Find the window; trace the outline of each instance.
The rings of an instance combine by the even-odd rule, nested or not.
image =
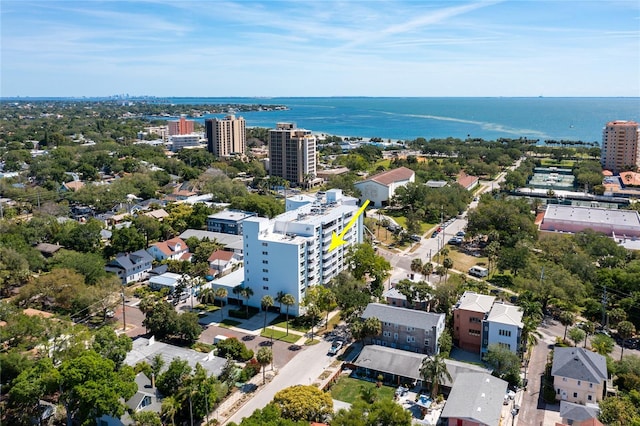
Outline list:
[[[408,327],[405,329],[409,332],[411,332],[415,330],[415,328],[413,327]]]
[[[469,334],[473,336],[480,336],[481,334],[482,333],[478,330],[469,329]]]
[[[505,343],[501,342],[497,343],[502,347],[510,350],[510,344]]]
[[[267,277],[263,277],[262,280],[265,281],[269,281],[269,278]]]
[[[262,244],[263,247],[267,247],[268,245],[268,243],[264,242]]]
[[[566,382],[567,380],[566,376],[565,378],[564,376],[562,379],[563,382]]]
[[[268,273],[270,271],[267,269],[262,269],[263,274],[264,273]]]
[[[262,260],[263,265],[264,264],[268,264],[268,260]]]
[[[587,398],[588,401],[592,401],[592,395],[588,395]]]
[[[268,252],[266,251],[262,251],[262,255],[268,255]]]
[[[480,323],[481,321],[481,319],[476,317],[470,317],[469,319],[470,323]]]
[[[398,340],[398,333],[394,333],[393,338],[395,339],[393,340]]]
[[[500,329],[499,331],[499,335],[502,336],[511,337],[511,332],[510,330],[506,330]]]
[[[407,336],[407,342],[410,343],[415,342],[415,337],[413,336]]]
[[[424,342],[424,346],[428,347],[429,345],[430,347],[430,341],[429,339],[425,339]]]
[[[574,392],[573,395],[574,398],[577,398],[578,397],[578,393],[576,392]]]
[[[589,383],[589,388],[593,388],[593,383]]]
[[[391,332],[385,331],[383,331],[383,337],[391,337]]]
[[[578,387],[579,386],[581,386],[581,382],[579,379],[577,382]]]
[[[267,286],[263,286],[263,290],[264,290],[268,291],[269,289],[269,287]]]

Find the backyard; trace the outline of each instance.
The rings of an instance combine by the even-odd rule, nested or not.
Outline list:
[[[382,386],[378,388],[375,382],[371,382],[357,379],[346,376],[343,376],[338,379],[336,383],[332,385],[330,391],[333,399],[353,404],[359,399],[363,389],[367,390],[372,388],[376,390],[376,395],[378,399],[384,399],[391,400],[394,398],[395,388],[387,386]]]

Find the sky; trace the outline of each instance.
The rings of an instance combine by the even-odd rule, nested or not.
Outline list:
[[[81,0],[54,1],[2,0],[0,7],[0,97],[29,96],[108,96],[120,94],[168,97],[389,96],[451,97],[500,96],[596,96],[601,97],[640,96],[640,0],[472,1],[383,0],[211,1],[103,1]]]

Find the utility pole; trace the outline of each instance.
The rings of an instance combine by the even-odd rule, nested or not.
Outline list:
[[[127,333],[126,332],[126,315],[125,302],[125,298],[124,289],[123,289],[121,294],[122,298],[123,317],[123,332]]]
[[[608,329],[608,327],[606,315],[607,295],[606,288],[606,284],[604,284],[602,300],[602,321],[601,323],[603,328]]]

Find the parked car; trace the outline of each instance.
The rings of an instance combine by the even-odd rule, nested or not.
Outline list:
[[[463,231],[458,231],[456,234],[457,237],[463,237],[467,234]]]
[[[460,245],[462,242],[463,241],[462,238],[458,237],[452,237],[448,242],[448,244],[455,245]]]
[[[335,340],[332,344],[331,348],[329,349],[328,354],[332,356],[337,354],[343,346],[344,345],[343,341],[339,340]]]
[[[435,238],[437,237],[439,233],[438,231],[434,231],[431,235],[431,238]]]
[[[417,242],[421,241],[421,236],[417,235],[418,234],[414,234],[410,236],[410,239],[413,241]]]

